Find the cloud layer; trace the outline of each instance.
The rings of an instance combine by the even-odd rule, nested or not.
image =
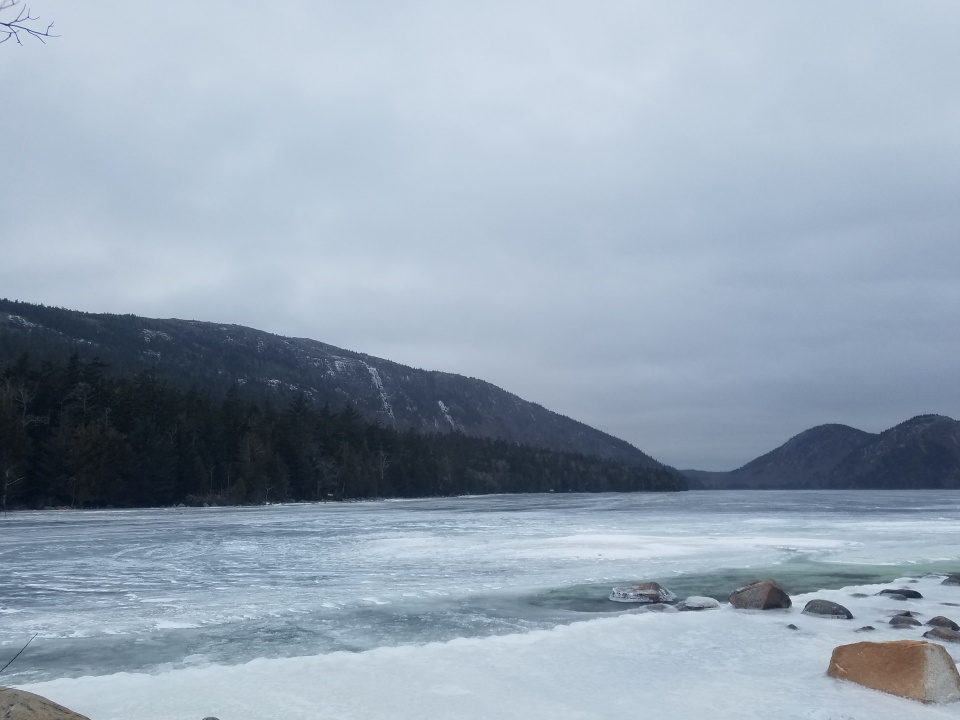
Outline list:
[[[955,3],[569,2],[223,2],[154,4],[37,0],[34,11],[57,22],[59,40],[0,48],[4,149],[0,161],[0,295],[79,309],[216,320],[317,339],[410,364],[478,376],[628,440],[665,462],[684,467],[732,469],[813,424],[842,421],[873,432],[925,411],[960,416],[960,282],[960,8]]]

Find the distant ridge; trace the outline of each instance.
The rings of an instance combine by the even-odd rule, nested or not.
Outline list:
[[[160,376],[183,387],[195,386],[218,394],[238,383],[244,394],[286,401],[301,393],[318,405],[329,403],[334,409],[350,404],[366,418],[396,429],[444,433],[458,430],[469,436],[500,439],[546,449],[579,453],[650,468],[666,467],[629,443],[523,399],[485,381],[444,372],[422,370],[308,339],[284,337],[241,326],[173,319],[151,319],[130,315],[96,314],[0,299],[0,364],[7,365],[26,352],[34,362],[64,362],[74,351],[87,361],[97,356],[109,366],[108,372],[122,376],[152,369]]]
[[[711,489],[937,489],[960,489],[960,422],[942,415],[920,415],[878,434],[868,433],[845,425],[831,424],[814,427],[795,436],[776,449],[731,472],[684,471],[692,488]]]

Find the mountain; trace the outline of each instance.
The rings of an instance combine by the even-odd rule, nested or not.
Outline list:
[[[707,489],[733,489],[752,488],[775,489],[867,489],[960,488],[960,423],[948,417],[922,414],[876,435],[840,424],[821,425],[800,433],[776,449],[731,472],[683,471],[692,487]]]
[[[130,377],[147,369],[183,388],[198,387],[222,396],[232,385],[239,385],[244,396],[285,403],[302,393],[317,407],[328,404],[335,410],[350,405],[366,419],[394,429],[446,433],[458,430],[470,437],[493,438],[540,448],[576,453],[651,468],[666,467],[627,442],[523,399],[487,382],[454,374],[418,369],[308,339],[284,337],[241,326],[173,319],[151,319],[130,315],[94,314],[0,299],[0,367],[14,362],[25,352],[33,362],[64,363],[75,352],[84,360],[100,359],[114,377]]]

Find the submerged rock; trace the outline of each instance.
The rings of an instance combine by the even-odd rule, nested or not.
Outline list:
[[[847,608],[837,603],[827,600],[815,599],[808,602],[802,611],[804,614],[847,619],[852,619],[853,615]]]
[[[960,573],[955,573],[950,575],[942,581],[941,585],[949,585],[960,586]]]
[[[915,613],[912,611],[903,611],[896,614],[896,616],[900,617],[904,617],[911,618],[915,617]]]
[[[922,626],[920,622],[914,618],[899,615],[893,617],[888,623],[896,628],[901,629],[912,627],[917,627]]]
[[[864,598],[869,597],[869,595],[865,593],[860,592],[856,592],[851,594],[850,593],[850,597],[857,598]]]
[[[741,609],[756,609],[763,610],[785,608],[791,607],[792,603],[786,592],[772,579],[750,584],[735,591],[729,596],[729,602],[735,607]]]
[[[946,628],[955,631],[960,631],[960,625],[950,619],[943,616],[937,616],[924,623],[929,626],[934,627]]]
[[[894,695],[923,702],[941,703],[960,700],[960,674],[951,657],[942,646],[924,641],[903,640],[888,642],[863,642],[840,646],[834,649],[828,670],[830,676]]]
[[[675,608],[679,611],[701,611],[720,608],[720,603],[713,598],[700,596],[690,596],[679,603]]]
[[[609,599],[616,602],[635,603],[671,603],[676,601],[676,595],[656,582],[647,582],[632,586],[612,589]]]
[[[644,605],[635,612],[667,612],[665,613],[677,612],[677,608],[672,605],[670,605],[663,603],[655,603]]]
[[[857,629],[855,632],[871,632],[876,630],[876,628],[872,626],[868,625],[867,626],[863,626]]]
[[[934,628],[924,633],[922,637],[942,640],[950,642],[960,642],[960,632],[948,628],[934,627]]]
[[[0,717],[4,720],[89,720],[89,719],[41,696],[20,690],[9,688],[0,688]]]
[[[903,588],[899,589],[885,589],[876,594],[879,595],[884,595],[893,596],[900,595],[907,599],[922,599],[923,597],[921,593],[915,590]]]
[[[791,624],[786,625],[787,629],[793,630],[797,630],[799,629],[796,625],[791,623]]]

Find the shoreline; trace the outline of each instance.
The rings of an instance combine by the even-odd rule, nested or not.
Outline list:
[[[525,717],[538,711],[556,718],[609,717],[640,706],[664,717],[761,718],[780,708],[780,716],[803,718],[851,717],[880,719],[960,717],[960,705],[924,706],[825,677],[832,647],[849,642],[920,638],[925,627],[899,631],[886,624],[892,614],[907,609],[920,613],[921,621],[938,614],[960,619],[960,587],[938,585],[942,577],[927,576],[878,585],[859,585],[793,596],[794,607],[786,611],[739,611],[730,607],[694,613],[627,612],[524,633],[377,648],[359,653],[340,652],[291,658],[259,659],[237,665],[211,665],[153,673],[128,673],[53,680],[21,686],[98,720],[135,716],[144,720],[163,720],[206,715],[259,719],[412,717]],[[854,613],[853,621],[802,615],[802,606],[813,597],[840,602]],[[903,585],[921,591],[924,599],[899,602],[873,593]],[[942,643],[955,661],[960,657],[960,644]],[[878,628],[869,634],[854,631],[865,624]]]

